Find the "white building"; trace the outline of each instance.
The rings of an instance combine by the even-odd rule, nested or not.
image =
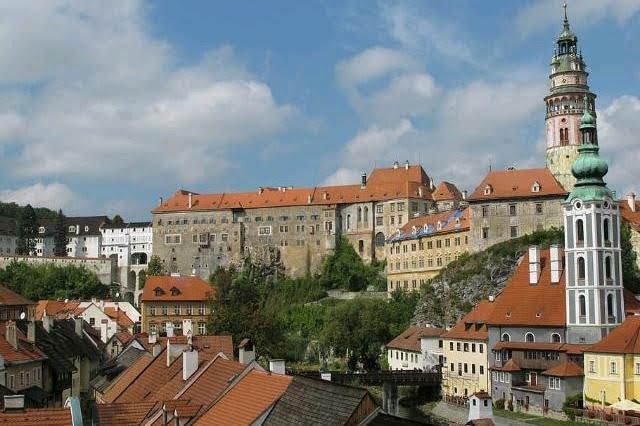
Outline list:
[[[68,257],[98,258],[101,254],[101,244],[102,236],[100,230],[108,221],[107,216],[93,216],[91,217],[65,217],[65,223],[67,242],[66,250]],[[34,255],[41,257],[48,257],[53,256],[54,252],[55,242],[54,238],[55,232],[55,219],[40,220]]]
[[[445,333],[446,330],[440,328],[427,326],[410,326],[409,328],[386,345],[389,367],[390,370],[418,370],[427,371],[431,370],[434,366],[441,365],[443,361],[443,347],[441,335]]]
[[[146,269],[148,261],[152,253],[152,226],[150,222],[133,222],[120,225],[106,224],[100,228],[102,244],[100,255],[106,257],[117,259],[117,263],[119,270],[120,284],[123,289],[134,293],[134,300],[138,301],[138,297],[141,292],[140,287],[140,272]]]

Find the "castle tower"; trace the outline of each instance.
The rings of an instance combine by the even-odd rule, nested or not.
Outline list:
[[[599,157],[599,151],[595,118],[590,113],[587,107],[590,98],[585,93],[584,100],[584,113],[580,121],[581,144],[578,149],[578,156],[572,167],[572,173],[576,180],[575,185],[564,203],[565,228],[567,343],[593,343],[599,341],[613,328],[624,320],[624,309],[620,238],[620,216],[617,202],[603,180],[608,170],[607,162]]]
[[[579,128],[581,115],[585,110],[583,106],[583,99],[586,95],[588,100],[587,109],[595,118],[595,101],[596,95],[589,91],[586,65],[577,46],[578,41],[577,37],[570,29],[565,3],[563,29],[557,39],[557,43],[551,63],[550,85],[550,93],[544,99],[546,105],[545,126],[546,150],[546,166],[567,191],[572,190],[575,180],[571,173],[571,167],[578,155],[578,148],[581,138]]]

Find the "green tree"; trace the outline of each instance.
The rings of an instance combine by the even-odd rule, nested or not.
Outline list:
[[[640,272],[637,263],[637,256],[633,248],[631,241],[632,230],[629,224],[625,221],[623,221],[621,227],[621,254],[623,281],[624,287],[635,293],[640,293]]]
[[[111,220],[111,223],[112,225],[121,227],[124,226],[125,223],[123,219],[120,215],[116,214]]]
[[[340,288],[346,288],[352,291],[361,291],[372,285],[378,289],[384,288],[384,277],[381,275],[384,268],[384,263],[375,262],[370,265],[366,265],[346,238],[341,238],[337,241],[334,253],[326,258],[323,264],[320,280],[327,289]]]
[[[167,273],[163,263],[159,256],[155,255],[152,255],[148,263],[146,270],[141,271],[139,277],[140,289],[144,288],[147,277],[152,276],[162,276],[167,275]]]
[[[59,210],[55,220],[54,233],[54,256],[63,257],[67,257],[67,239],[65,221],[65,217],[63,214],[62,210]]]
[[[22,211],[21,215],[18,222],[18,236],[16,244],[16,250],[17,254],[26,255],[33,254],[35,247],[38,230],[38,223],[36,214],[32,206],[28,204]]]

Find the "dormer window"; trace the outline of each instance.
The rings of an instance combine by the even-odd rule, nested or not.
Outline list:
[[[491,185],[486,185],[484,189],[484,195],[490,195],[492,193],[493,189]]]
[[[531,188],[531,190],[533,193],[537,193],[540,192],[541,186],[537,181],[535,182],[534,182]]]
[[[85,232],[88,232],[89,230],[89,226],[85,226],[84,229]]]
[[[439,221],[437,223],[437,230],[441,230],[442,228],[442,223],[443,222]]]
[[[154,289],[154,293],[156,297],[163,295],[165,292],[159,287],[157,287]]]
[[[44,226],[40,226],[38,229],[38,231],[40,234],[44,234],[46,230]]]
[[[177,296],[177,295],[181,294],[181,292],[178,288],[174,287],[172,287],[170,291],[171,291],[171,295],[173,296]]]
[[[69,226],[68,228],[68,232],[72,233],[75,232],[75,226],[71,225],[73,226]]]

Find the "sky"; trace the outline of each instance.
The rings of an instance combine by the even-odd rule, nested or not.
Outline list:
[[[448,180],[471,192],[489,170],[513,166],[520,168],[544,165],[544,97],[548,92],[549,63],[562,22],[561,0],[521,1],[279,1],[152,1],[1,0],[0,13],[0,200],[62,209],[68,215],[119,214],[128,220],[147,220],[160,197],[167,197],[180,188],[201,192],[249,191],[261,186],[305,186],[357,182],[361,173],[396,162],[420,163],[435,181]],[[601,155],[609,162],[608,184],[620,194],[640,189],[640,42],[640,0],[568,0],[569,18],[588,67],[591,91],[596,92]]]

